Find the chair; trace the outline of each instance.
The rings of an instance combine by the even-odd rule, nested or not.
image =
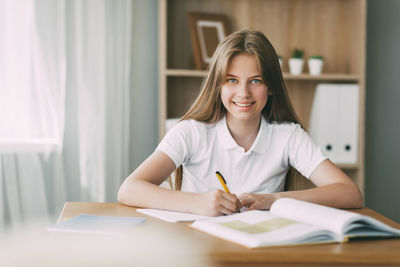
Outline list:
[[[314,188],[315,186],[310,180],[306,178],[297,171],[297,170],[292,167],[290,167],[285,180],[284,191],[293,191]]]

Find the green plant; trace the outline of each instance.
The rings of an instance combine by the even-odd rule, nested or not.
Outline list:
[[[293,49],[292,58],[297,58],[299,59],[303,58],[304,52],[303,50],[296,48],[294,50]]]
[[[318,54],[310,56],[310,59],[318,59],[323,60],[324,59],[322,55],[316,55]]]

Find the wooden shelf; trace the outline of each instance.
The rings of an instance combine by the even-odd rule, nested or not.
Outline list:
[[[284,79],[289,80],[302,80],[323,81],[354,82],[358,82],[360,78],[359,75],[355,74],[333,73],[328,73],[322,74],[318,76],[314,76],[307,74],[296,75],[292,75],[288,73],[283,73]],[[177,69],[168,69],[164,71],[167,77],[204,77],[207,75],[207,71],[203,70],[178,69]]]

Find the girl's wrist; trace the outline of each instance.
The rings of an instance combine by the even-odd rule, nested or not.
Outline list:
[[[202,212],[202,202],[203,204],[202,198],[202,194],[197,193],[193,193],[190,199],[190,205],[187,206],[191,207],[191,210],[189,212],[197,214],[201,214]]]

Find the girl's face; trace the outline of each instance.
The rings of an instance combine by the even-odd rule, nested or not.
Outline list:
[[[232,58],[227,70],[227,77],[221,88],[221,100],[227,111],[227,121],[231,123],[250,122],[259,123],[262,111],[267,102],[270,93],[267,86],[262,79],[260,70],[254,55],[246,54],[240,54]]]

